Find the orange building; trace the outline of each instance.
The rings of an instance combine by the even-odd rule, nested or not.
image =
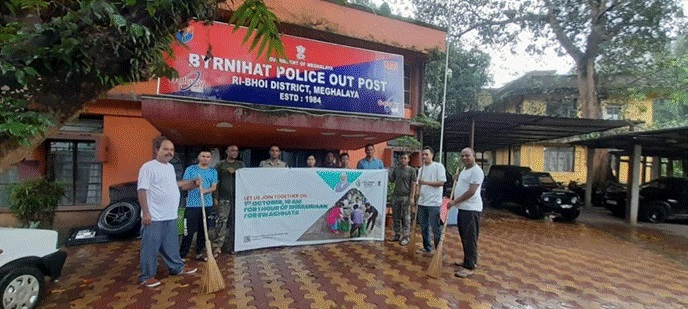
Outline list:
[[[146,82],[121,86],[111,90],[107,97],[88,105],[79,119],[63,128],[34,151],[32,155],[0,178],[0,225],[13,225],[13,219],[6,209],[7,184],[42,175],[69,184],[54,223],[58,229],[94,224],[99,213],[110,201],[110,186],[137,180],[139,166],[152,158],[152,139],[163,134],[175,143],[177,155],[173,162],[179,174],[194,161],[200,147],[213,149],[213,160],[222,160],[226,145],[235,144],[241,148],[241,159],[249,166],[257,166],[258,162],[268,157],[268,148],[272,143],[281,146],[284,161],[295,167],[304,166],[307,154],[315,154],[321,165],[327,152],[350,153],[352,168],[364,155],[363,146],[370,143],[376,145],[376,155],[388,166],[394,161],[395,153],[406,149],[387,145],[387,141],[404,136],[419,136],[420,126],[412,121],[421,110],[424,68],[431,50],[445,48],[445,30],[406,19],[381,16],[366,8],[320,0],[267,0],[267,4],[279,18],[289,61],[258,59],[229,48],[226,55],[220,55],[220,46],[213,46],[214,57],[205,66],[216,71],[217,77],[235,70],[231,84],[243,87],[223,87],[221,81],[208,79],[205,70],[203,77],[180,75],[179,79]],[[217,39],[217,34],[197,24],[181,33],[181,38],[203,38],[210,42]],[[194,50],[176,49],[185,55],[177,58],[192,66]],[[246,81],[252,73],[266,81],[264,89],[248,89],[263,87]],[[345,81],[350,77],[348,90],[330,83],[338,78]],[[283,70],[277,76],[279,66],[304,69],[291,75]],[[241,34],[230,34],[219,41],[241,41]],[[166,93],[158,92],[166,85],[180,88]],[[258,66],[264,69],[271,65],[272,73],[256,72]],[[199,72],[204,68],[204,60],[196,63]],[[306,91],[301,85],[309,82],[313,86]],[[284,83],[271,86],[266,80]],[[216,28],[231,28],[217,23]],[[185,66],[176,66],[181,73]],[[326,72],[317,80],[319,72]]]

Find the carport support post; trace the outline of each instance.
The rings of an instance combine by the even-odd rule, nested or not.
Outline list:
[[[639,201],[640,174],[639,168],[641,157],[641,145],[636,144],[634,146],[632,155],[629,159],[629,184],[628,192],[630,192],[630,196],[628,198],[630,207],[627,210],[627,221],[634,226],[637,222],[638,217]]]
[[[592,204],[592,193],[593,189],[594,171],[594,160],[595,148],[587,148],[587,163],[586,161],[587,169],[586,177],[585,192],[584,200],[585,202],[585,208],[591,208]]]

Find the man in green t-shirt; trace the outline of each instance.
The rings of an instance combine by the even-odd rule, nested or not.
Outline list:
[[[217,164],[216,167],[218,173],[219,181],[217,188],[217,196],[219,200],[219,209],[217,209],[218,219],[215,229],[216,236],[213,243],[214,253],[216,255],[222,252],[222,248],[226,241],[231,253],[234,252],[235,213],[235,192],[236,170],[246,167],[243,161],[237,160],[239,153],[238,145],[231,145],[226,148],[227,159]]]
[[[410,156],[408,153],[402,153],[398,159],[399,164],[389,170],[389,181],[395,183],[394,190],[392,196],[392,204],[393,220],[394,236],[390,241],[399,241],[402,246],[407,246],[409,242],[410,226],[410,209],[414,201],[414,186],[416,182],[416,171],[413,167],[409,166]]]

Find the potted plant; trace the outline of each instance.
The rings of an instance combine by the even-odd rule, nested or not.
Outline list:
[[[45,179],[37,179],[20,182],[12,187],[9,198],[9,209],[18,220],[23,227],[52,229],[56,209],[60,200],[64,194],[65,185],[63,184],[49,181]]]

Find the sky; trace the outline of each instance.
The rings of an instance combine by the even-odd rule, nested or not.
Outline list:
[[[569,55],[560,56],[553,50],[548,50],[542,55],[531,55],[525,51],[525,44],[521,44],[514,47],[510,46],[504,47],[491,47],[489,53],[491,57],[491,63],[489,70],[492,77],[492,83],[487,87],[498,88],[511,81],[531,71],[553,70],[560,74],[572,73],[575,64]],[[684,15],[688,16],[688,0],[682,0],[684,11]],[[371,0],[378,5],[382,4],[382,0]],[[526,34],[521,40],[528,40]]]

